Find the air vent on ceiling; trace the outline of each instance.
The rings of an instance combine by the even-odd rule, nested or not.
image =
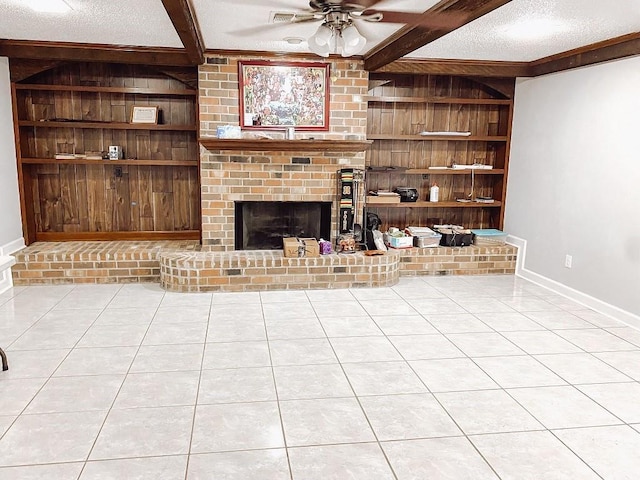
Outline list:
[[[270,23],[291,23],[296,16],[296,13],[290,12],[270,12]]]

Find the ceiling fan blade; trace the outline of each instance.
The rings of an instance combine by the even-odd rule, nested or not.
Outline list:
[[[436,13],[423,18],[421,13],[380,10],[368,9],[363,12],[363,16],[369,16],[375,14],[382,14],[382,20],[373,20],[385,23],[394,23],[411,25],[416,26],[421,26],[433,29],[444,29],[458,26],[463,19],[463,15],[454,13]]]
[[[366,9],[370,9],[376,5],[385,1],[386,0],[343,0],[342,3],[344,5],[350,5],[357,6],[361,7],[362,10]]]
[[[291,11],[305,9],[305,4],[300,5],[298,0],[269,0],[268,3],[269,8],[275,9],[279,9]],[[238,5],[247,5],[263,7],[265,6],[265,0],[221,0],[227,3],[232,3]]]
[[[280,28],[287,27],[293,24],[303,23],[318,22],[322,21],[324,18],[319,18],[315,15],[305,15],[303,16],[299,16],[295,19],[289,22],[282,22],[266,24],[258,26],[235,30],[227,32],[228,33],[236,35],[252,35],[262,33],[267,31],[276,30]]]

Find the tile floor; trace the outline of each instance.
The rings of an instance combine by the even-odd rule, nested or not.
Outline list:
[[[513,276],[403,278],[394,288],[323,291],[297,291],[253,293],[172,294],[152,284],[21,287],[0,295],[0,342],[9,354],[10,370],[0,374],[0,480],[43,479],[263,480],[506,479],[637,479],[640,464],[640,332]]]

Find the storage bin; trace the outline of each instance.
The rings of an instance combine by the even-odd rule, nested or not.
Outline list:
[[[422,248],[425,247],[435,247],[439,246],[441,241],[442,235],[434,233],[433,235],[429,236],[413,236],[414,242],[414,246]]]
[[[498,246],[505,245],[507,236],[507,234],[499,230],[495,229],[473,229],[472,232],[475,235],[474,240],[474,245],[481,246]]]

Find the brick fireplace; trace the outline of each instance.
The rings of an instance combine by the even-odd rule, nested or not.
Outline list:
[[[517,252],[514,246],[449,248],[445,247],[388,251],[385,255],[369,257],[360,253],[349,255],[325,255],[315,258],[283,258],[281,250],[237,250],[235,243],[235,211],[238,202],[327,202],[331,204],[330,222],[331,240],[335,239],[338,230],[337,171],[343,168],[365,168],[364,141],[366,137],[368,76],[360,61],[349,59],[331,60],[330,111],[330,130],[326,132],[297,132],[297,139],[313,137],[325,141],[294,142],[274,142],[279,148],[256,150],[257,142],[241,141],[242,148],[220,148],[230,145],[214,139],[218,125],[239,125],[237,61],[248,57],[208,56],[206,64],[199,67],[200,138],[209,148],[201,147],[202,248],[194,242],[71,242],[35,244],[17,254],[13,272],[14,285],[65,283],[103,283],[145,281],[158,281],[168,290],[181,292],[266,290],[271,289],[380,287],[395,285],[400,275],[425,275],[514,273]]]
[[[349,151],[315,151],[311,148],[296,151],[209,150],[201,147],[201,181],[202,237],[203,248],[212,251],[230,251],[235,249],[235,234],[234,223],[236,202],[262,201],[273,202],[331,202],[331,237],[337,236],[337,171],[343,168],[364,168],[366,153]],[[310,138],[333,140],[357,139],[364,140],[366,136],[367,104],[363,98],[368,92],[368,74],[364,69],[361,61],[351,59],[331,60],[330,107],[330,130],[326,132],[296,132],[298,139]],[[231,57],[209,56],[206,63],[199,68],[200,138],[215,137],[217,127],[223,125],[238,125],[240,121],[238,102],[238,60],[261,60],[259,57]],[[282,132],[266,132],[277,138],[282,136]],[[253,136],[253,132],[245,132],[245,136]],[[292,58],[283,60],[300,61]]]

